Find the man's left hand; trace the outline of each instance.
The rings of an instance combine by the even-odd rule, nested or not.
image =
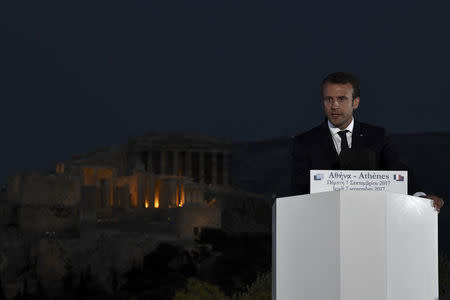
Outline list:
[[[433,205],[436,210],[439,214],[440,211],[440,208],[444,205],[444,201],[443,198],[440,197],[435,195],[427,195],[425,196],[420,196],[423,198],[427,198],[433,201]]]

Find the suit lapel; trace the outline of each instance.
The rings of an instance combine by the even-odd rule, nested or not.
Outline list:
[[[330,131],[328,127],[327,121],[326,121],[321,128],[321,132],[322,138],[320,139],[322,148],[325,153],[324,158],[329,158],[330,160],[330,164],[334,164],[338,159],[338,154],[334,145]]]
[[[363,143],[365,137],[364,132],[361,131],[361,127],[359,122],[355,120],[354,122],[354,126],[352,136],[352,148],[355,149],[359,149],[362,147]]]

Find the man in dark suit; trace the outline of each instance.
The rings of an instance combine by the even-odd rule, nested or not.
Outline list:
[[[360,101],[360,90],[359,83],[355,76],[348,73],[339,72],[328,75],[323,81],[321,86],[323,101],[323,107],[326,118],[325,122],[311,130],[294,137],[293,144],[293,160],[292,187],[294,194],[309,194],[309,175],[311,169],[357,169],[380,170],[408,170],[408,193],[417,196],[425,197],[431,199],[438,212],[444,203],[442,198],[434,195],[427,195],[420,191],[413,174],[401,161],[390,140],[385,129],[356,121],[353,116],[354,110],[358,108]]]

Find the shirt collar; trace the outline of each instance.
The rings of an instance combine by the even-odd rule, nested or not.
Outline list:
[[[328,126],[331,133],[333,135],[337,134],[337,133],[342,130],[337,127],[335,127],[328,119]],[[343,130],[347,130],[351,133],[353,132],[354,124],[354,119],[352,116],[352,120],[351,123]]]

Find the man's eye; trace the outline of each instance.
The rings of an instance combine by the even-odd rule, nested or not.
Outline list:
[[[344,97],[339,97],[338,100],[339,101],[341,102],[346,100],[346,98]]]

